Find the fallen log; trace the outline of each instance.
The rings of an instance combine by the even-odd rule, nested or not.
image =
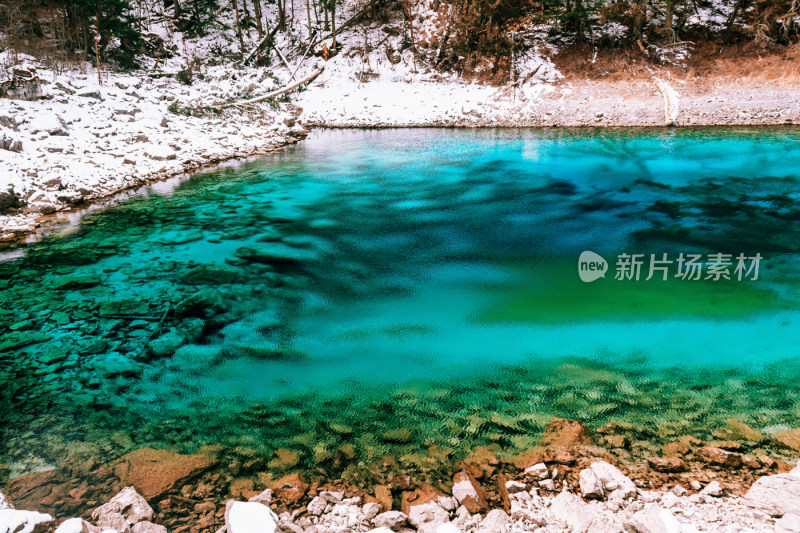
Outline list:
[[[324,71],[324,68],[311,75],[293,84],[253,99],[240,102],[235,102],[218,105],[217,108],[224,108],[248,105],[264,101],[273,98],[296,88],[304,84],[312,81]]]

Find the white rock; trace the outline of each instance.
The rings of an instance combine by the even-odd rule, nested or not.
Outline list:
[[[310,515],[318,516],[322,514],[327,506],[327,502],[319,496],[315,496],[307,506],[307,509]]]
[[[428,502],[423,504],[413,505],[409,508],[408,515],[409,522],[419,530],[431,531],[432,532],[441,524],[449,522],[450,518],[449,513],[441,507],[438,503],[432,502]]]
[[[257,502],[268,506],[272,499],[273,493],[272,489],[267,489],[259,494],[248,499],[249,502]]]
[[[522,476],[531,477],[537,480],[541,480],[545,479],[549,477],[549,472],[546,465],[543,463],[538,463],[525,469]]]
[[[437,527],[435,533],[462,533],[461,529],[455,524],[451,522],[447,522],[449,523],[442,524]]]
[[[550,507],[551,512],[560,520],[566,524],[574,533],[593,533],[603,531],[606,525],[607,520],[592,508],[585,503],[577,495],[564,491],[552,500]]]
[[[523,483],[515,480],[508,480],[505,485],[506,489],[510,494],[514,494],[528,491],[527,490],[527,486]]]
[[[393,530],[387,527],[379,527],[370,530],[366,533],[395,533]]]
[[[787,513],[775,523],[775,533],[800,533],[800,514],[796,513]]]
[[[701,495],[702,494],[713,497],[721,497],[724,493],[722,488],[717,481],[712,481],[701,491]]]
[[[55,533],[88,533],[89,530],[87,524],[80,518],[70,518],[61,523],[55,531]]]
[[[107,503],[95,509],[92,513],[92,519],[96,522],[102,521],[102,517],[110,513],[120,513],[131,525],[144,520],[150,521],[153,518],[154,512],[145,499],[139,495],[133,486],[129,486],[124,488]]]
[[[637,533],[688,533],[689,529],[684,530],[684,527],[670,511],[662,508],[656,504],[652,504],[647,506],[642,510],[634,514],[632,518],[626,525],[631,529]]]
[[[481,533],[494,533],[503,531],[510,521],[508,514],[504,511],[499,509],[490,510],[487,514],[478,530]]]
[[[586,498],[595,498],[602,499],[604,496],[603,483],[592,469],[583,469],[579,475],[579,482],[582,496]]]
[[[617,490],[621,490],[626,497],[634,497],[637,492],[635,484],[616,467],[604,461],[598,461],[593,463],[590,467],[602,484],[605,493],[610,493]]]
[[[370,520],[376,517],[379,513],[381,508],[379,504],[375,502],[370,502],[365,504],[362,511],[366,520]]]
[[[800,513],[800,478],[791,474],[778,474],[759,478],[751,487],[743,499],[747,504],[765,511],[774,516],[782,516],[789,513]]]
[[[278,517],[270,508],[260,503],[254,502],[240,502],[231,500],[226,503],[225,519],[226,529],[227,533],[275,533],[278,528]]]
[[[395,529],[407,523],[408,517],[403,513],[399,511],[388,511],[378,515],[374,518],[373,523],[376,527],[380,528],[382,527],[390,529]]]
[[[44,530],[52,526],[53,518],[51,515],[31,511],[11,509],[0,510],[0,533],[31,533],[35,530]]]
[[[133,525],[131,529],[131,533],[167,533],[167,528],[161,525],[155,524],[149,521],[141,521]]]

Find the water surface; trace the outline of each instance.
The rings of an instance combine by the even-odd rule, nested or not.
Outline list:
[[[799,424],[800,335],[797,293],[800,208],[800,130],[432,130],[322,131],[286,151],[239,166],[198,175],[168,194],[146,194],[87,217],[67,235],[54,235],[28,248],[23,257],[0,264],[0,401],[11,407],[0,412],[0,462],[10,463],[12,474],[61,461],[76,442],[93,444],[109,458],[146,445],[190,451],[209,443],[250,447],[268,459],[279,446],[297,451],[305,466],[320,466],[345,442],[366,462],[385,453],[413,453],[437,444],[455,457],[480,444],[496,444],[507,454],[527,449],[552,415],[579,419],[596,428],[609,421],[632,422],[648,439],[668,439],[685,433],[704,437],[733,415],[767,432]],[[614,262],[620,253],[663,254],[761,254],[759,279],[681,281],[671,269],[667,279],[628,281],[614,280]],[[578,256],[588,249],[611,262],[609,275],[588,285],[578,278]]]

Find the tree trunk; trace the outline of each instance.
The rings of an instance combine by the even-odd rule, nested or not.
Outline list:
[[[259,38],[263,37],[264,33],[263,25],[262,23],[262,19],[261,0],[253,0],[254,10],[254,14],[256,21],[256,25],[259,36]]]
[[[727,21],[726,29],[725,34],[725,40],[730,41],[732,34],[732,29],[739,11],[744,9],[747,4],[747,0],[737,0],[733,10]]]
[[[634,18],[633,36],[634,40],[640,40],[642,37],[643,29],[646,16],[648,0],[642,0],[639,5],[637,11],[636,15]]]
[[[337,48],[336,29],[336,0],[331,0],[331,10],[332,32],[332,48]]]
[[[673,26],[674,11],[675,5],[675,0],[666,0],[665,26],[665,29],[672,30]]]
[[[243,54],[244,52],[244,46],[242,33],[241,28],[239,7],[238,0],[233,0],[233,4],[235,17],[235,21],[237,34],[240,45],[240,49]]]
[[[97,34],[95,38],[96,64],[99,85],[102,86],[101,65],[100,58],[99,43],[100,39],[99,20],[99,11],[97,11],[95,16],[95,20],[96,30]]]
[[[312,33],[311,20],[311,15],[310,0],[306,0],[307,21],[308,27],[309,37],[310,37]]]

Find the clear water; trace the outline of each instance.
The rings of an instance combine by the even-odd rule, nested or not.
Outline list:
[[[284,152],[236,167],[198,175],[167,194],[150,193],[87,217],[72,232],[47,238],[0,266],[0,400],[11,408],[0,410],[0,462],[11,464],[12,475],[43,464],[59,463],[78,441],[107,458],[145,445],[191,451],[208,442],[252,448],[267,459],[279,446],[297,451],[306,467],[318,466],[343,443],[352,443],[359,460],[441,446],[455,457],[480,444],[497,444],[506,454],[525,450],[553,415],[577,418],[596,428],[609,421],[631,422],[654,441],[688,433],[704,437],[733,415],[767,431],[800,423],[800,309],[798,302],[800,199],[800,130],[433,130],[323,131]],[[763,257],[758,281],[613,280],[613,274],[588,285],[578,279],[578,255],[592,249],[613,263],[619,253],[760,253]]]

